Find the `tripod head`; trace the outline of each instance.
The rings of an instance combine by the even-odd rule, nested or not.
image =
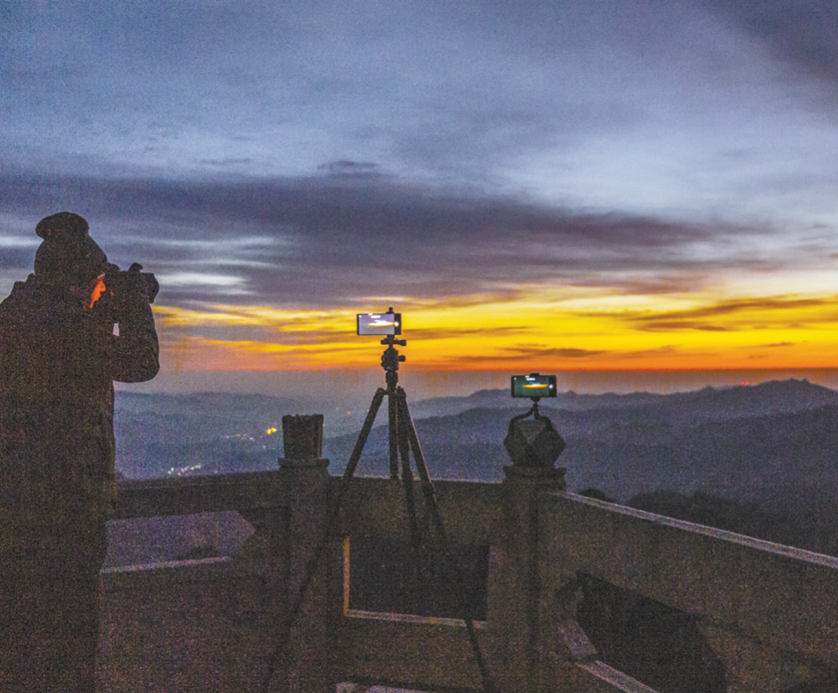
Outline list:
[[[389,395],[395,393],[398,380],[398,375],[399,363],[405,362],[405,356],[400,355],[394,345],[406,346],[406,340],[396,339],[393,335],[389,335],[381,340],[381,344],[388,346],[381,357],[381,364],[386,373],[385,378],[387,385],[387,391]]]
[[[388,373],[397,371],[399,367],[399,363],[403,363],[406,359],[405,356],[399,355],[398,351],[393,345],[406,346],[406,340],[400,339],[396,339],[393,335],[389,335],[381,340],[381,344],[387,346],[387,348],[382,356],[381,365]]]

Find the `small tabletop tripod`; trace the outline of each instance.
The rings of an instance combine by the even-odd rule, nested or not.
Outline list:
[[[441,552],[445,557],[448,553],[448,542],[433,486],[409,410],[405,391],[398,383],[399,363],[404,362],[406,357],[400,355],[394,345],[405,346],[406,340],[395,339],[394,335],[388,335],[380,342],[387,347],[382,356],[381,364],[385,371],[386,389],[379,387],[374,395],[365,420],[342,477],[337,496],[333,503],[321,537],[308,563],[295,598],[278,634],[276,646],[270,658],[262,690],[267,693],[281,655],[287,647],[291,631],[299,615],[308,588],[337,526],[341,508],[355,473],[384,397],[388,397],[388,419],[390,478],[398,481],[400,469],[409,520],[411,541],[418,575],[422,579],[421,531],[417,520],[414,492],[414,477],[409,462],[412,451],[424,498],[436,530]],[[485,693],[497,693],[491,675],[484,661],[477,639],[473,620],[467,612],[464,617],[468,634],[480,673]]]

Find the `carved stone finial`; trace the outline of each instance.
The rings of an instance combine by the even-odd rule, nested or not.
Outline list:
[[[544,416],[533,419],[516,418],[511,421],[508,433],[504,441],[504,445],[515,467],[536,468],[552,468],[555,462],[565,448],[566,444],[549,419]]]

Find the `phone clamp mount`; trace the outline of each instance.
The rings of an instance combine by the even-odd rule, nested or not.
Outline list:
[[[412,453],[422,492],[437,538],[437,556],[446,561],[450,556],[449,544],[433,485],[408,406],[406,393],[398,383],[399,364],[405,362],[405,357],[399,354],[395,346],[406,346],[407,341],[390,334],[380,341],[386,348],[381,358],[381,365],[385,372],[386,389],[379,387],[375,393],[362,428],[341,479],[340,485],[319,541],[307,566],[296,595],[278,632],[275,649],[269,659],[266,676],[263,682],[263,693],[267,693],[281,657],[286,656],[291,631],[301,611],[306,592],[323,557],[338,527],[342,507],[376,417],[385,397],[388,397],[388,426],[390,474],[391,480],[399,480],[401,474],[408,518],[412,551],[416,563],[415,570],[419,581],[427,580],[428,570],[423,567],[422,560],[427,551],[417,516],[413,473],[409,462]],[[464,616],[467,632],[482,681],[484,693],[497,693],[492,676],[485,662],[478,642],[473,619],[466,608]],[[464,607],[468,602],[468,595],[462,594]],[[393,314],[392,306],[387,312]]]

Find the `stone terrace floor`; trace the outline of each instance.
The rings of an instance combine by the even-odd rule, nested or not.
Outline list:
[[[232,566],[228,560],[190,561],[181,569],[178,581],[171,580],[172,572],[164,568],[140,571],[134,568],[107,573],[104,580],[99,658],[99,693],[261,693],[262,678],[274,644],[275,620],[254,608],[260,597],[255,591],[248,592],[248,580],[239,575],[231,581]],[[393,689],[342,684],[337,687],[338,693],[398,693]]]
[[[196,562],[194,575],[178,582],[165,579],[172,572],[161,570],[120,572],[106,576],[102,608],[99,656],[99,693],[232,693],[258,690],[259,675],[270,652],[270,626],[264,616],[243,611],[227,580],[198,578],[198,564],[206,568],[206,562]],[[222,574],[228,566],[220,562],[215,572],[210,564],[210,571]]]

